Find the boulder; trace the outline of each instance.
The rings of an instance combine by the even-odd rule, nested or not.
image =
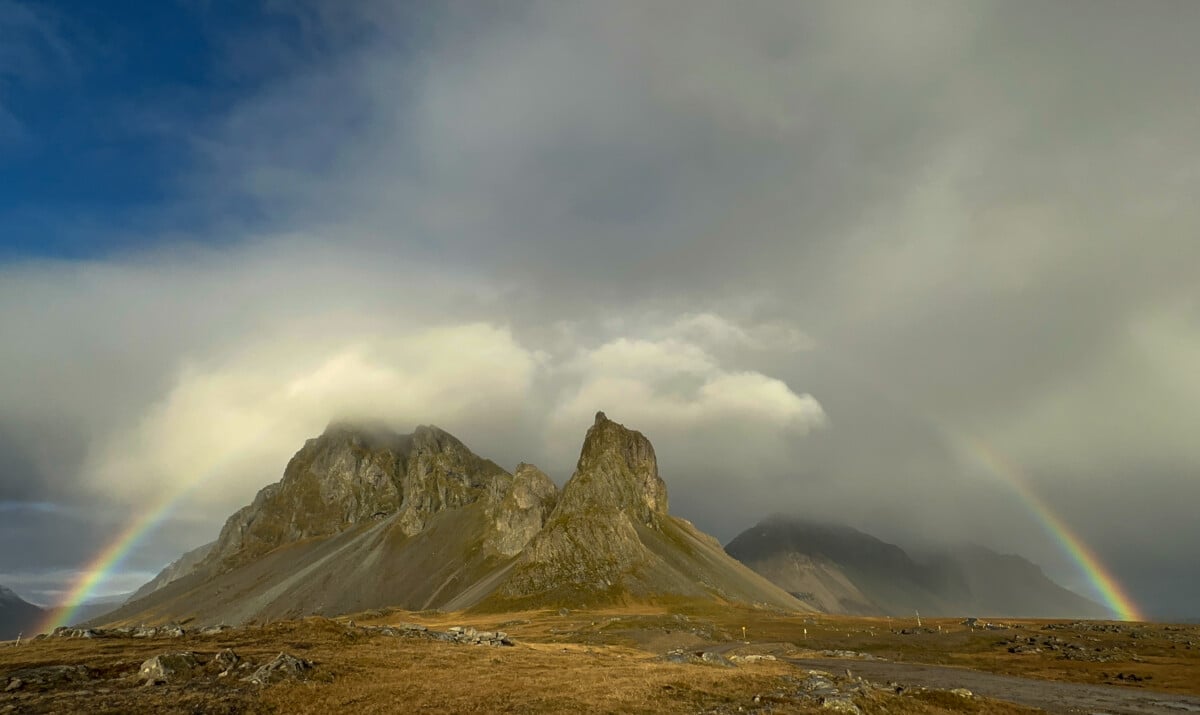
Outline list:
[[[185,678],[200,665],[194,653],[187,651],[156,655],[143,662],[139,670],[138,678],[144,681],[146,685],[152,685],[175,681]]]
[[[734,663],[723,655],[715,652],[703,652],[700,657],[701,660],[706,663],[723,667],[734,667]]]
[[[306,679],[313,666],[311,662],[281,652],[272,660],[256,669],[251,675],[242,680],[249,682],[262,686],[286,680],[301,680]]]
[[[219,652],[212,660],[209,664],[210,669],[219,672],[220,676],[225,676],[237,668],[242,659],[231,649],[227,648]]]

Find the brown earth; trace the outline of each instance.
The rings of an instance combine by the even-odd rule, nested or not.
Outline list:
[[[76,663],[90,668],[88,680],[0,693],[0,712],[533,712],[819,712],[821,703],[805,688],[818,681],[830,683],[863,713],[1068,712],[1074,696],[1083,706],[1103,704],[1103,712],[1200,712],[1200,627],[1033,621],[1006,622],[1004,630],[974,629],[948,618],[916,623],[867,618],[790,615],[764,610],[683,600],[639,607],[490,614],[373,611],[335,620],[313,618],[172,639],[94,638],[48,638],[12,648],[0,643],[0,692],[16,670]],[[205,662],[227,646],[258,665],[283,651],[315,663],[309,679],[261,687],[233,678],[206,677],[150,687],[140,685],[134,677],[142,661],[155,654],[189,650]],[[416,622],[436,631],[460,625],[507,632],[514,647],[475,646],[382,634],[374,626]],[[1063,650],[1011,654],[1009,650],[1033,637],[1037,643],[1087,643],[1086,661],[1065,657]],[[705,652],[741,657],[767,654],[777,657],[725,667],[697,661],[686,654]],[[662,654],[679,648],[690,662],[663,662]],[[958,686],[974,691],[972,696],[951,693]],[[816,667],[828,675],[815,677],[806,670]]]

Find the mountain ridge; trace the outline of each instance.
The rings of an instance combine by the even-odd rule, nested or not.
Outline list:
[[[286,466],[282,478],[259,491],[252,502],[229,517],[211,549],[189,569],[178,567],[155,587],[104,618],[109,622],[151,622],[191,618],[197,623],[240,623],[311,614],[329,615],[383,607],[458,609],[632,601],[677,596],[738,601],[788,610],[808,610],[806,606],[727,555],[717,541],[667,513],[668,497],[650,440],[598,413],[584,440],[576,471],[561,492],[537,467],[522,462],[512,474],[470,451],[461,441],[436,426],[419,426],[408,436],[377,429],[367,432],[337,422],[303,445]]]

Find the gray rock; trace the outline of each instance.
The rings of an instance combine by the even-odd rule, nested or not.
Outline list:
[[[774,655],[766,654],[749,654],[745,655],[734,655],[729,658],[735,663],[754,663],[770,661],[776,661],[777,659]]]
[[[271,661],[261,666],[250,675],[242,680],[262,686],[286,680],[301,680],[306,679],[313,666],[311,662],[281,652]]]
[[[671,651],[659,657],[659,661],[670,663],[686,665],[700,662],[698,658],[692,653],[683,651]]]
[[[850,696],[846,695],[836,695],[820,698],[820,704],[821,708],[829,711],[841,713],[850,713],[854,715],[861,715],[861,709],[855,704]]]
[[[735,667],[734,663],[723,655],[715,652],[703,652],[700,657],[703,662],[722,667]]]
[[[216,670],[222,674],[227,674],[235,670],[242,660],[232,649],[226,648],[219,652],[212,660],[209,665],[210,668]]]
[[[182,679],[191,674],[200,664],[194,653],[187,651],[162,654],[151,657],[142,663],[137,677],[149,685],[164,683]]]
[[[91,673],[87,667],[80,665],[56,665],[22,669],[8,673],[9,680],[7,689],[15,690],[31,686],[50,686],[70,682],[82,682],[90,679]],[[12,683],[20,681],[20,685],[14,687]]]
[[[558,489],[546,474],[533,465],[522,463],[517,466],[509,489],[492,509],[494,528],[485,542],[485,546],[503,556],[512,556],[522,551],[525,547],[542,528],[558,500]]]

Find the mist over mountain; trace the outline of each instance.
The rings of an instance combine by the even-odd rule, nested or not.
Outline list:
[[[726,551],[784,589],[824,611],[835,613],[906,616],[917,612],[929,616],[1108,618],[1113,616],[1105,607],[1066,589],[1047,578],[1040,567],[1018,555],[1003,555],[976,545],[960,545],[923,553],[918,561],[903,549],[848,526],[797,517],[774,515],[741,533],[726,546]]]

